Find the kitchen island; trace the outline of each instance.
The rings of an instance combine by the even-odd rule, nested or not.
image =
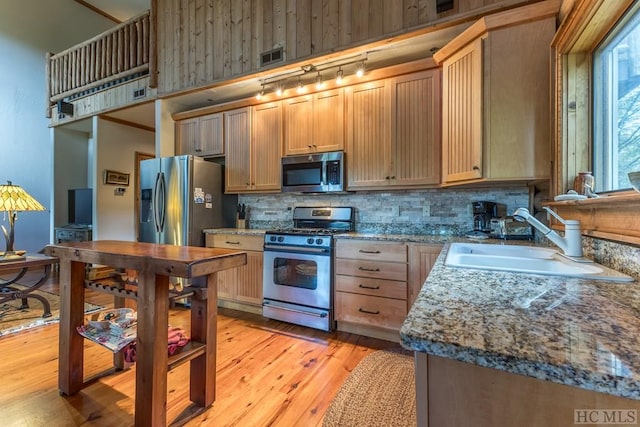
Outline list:
[[[520,425],[566,426],[582,420],[582,416],[618,417],[623,421],[640,413],[640,286],[639,282],[625,283],[447,267],[444,262],[448,248],[446,244],[401,328],[401,344],[416,354],[416,383],[418,410],[418,425],[454,426],[467,425],[481,426]],[[636,412],[611,412],[615,410]],[[604,412],[588,412],[596,409]]]
[[[58,257],[60,265],[60,326],[58,372],[59,391],[66,395],[77,394],[85,385],[83,366],[83,337],[75,331],[84,321],[84,295],[86,263],[103,264],[118,268],[137,270],[139,279],[135,294],[125,294],[137,300],[137,310],[135,426],[166,426],[167,370],[185,362],[190,361],[190,398],[198,407],[206,407],[212,404],[215,398],[216,354],[217,272],[246,264],[246,254],[242,251],[122,241],[88,241],[63,243],[47,246],[45,251],[48,255]],[[194,291],[191,303],[191,343],[175,356],[168,358],[168,334],[169,276],[189,278]],[[116,298],[125,296],[119,288],[92,287],[92,289],[113,294]]]

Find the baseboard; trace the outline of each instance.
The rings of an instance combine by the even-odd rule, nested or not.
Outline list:
[[[339,321],[337,323],[337,330],[341,331],[365,336],[397,343],[401,342],[400,341],[399,331],[370,326]]]
[[[258,306],[250,304],[247,304],[239,302],[226,300],[222,299],[218,299],[218,306],[231,309],[262,315],[263,314],[262,310],[262,306]]]

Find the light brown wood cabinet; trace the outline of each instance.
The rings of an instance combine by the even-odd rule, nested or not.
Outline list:
[[[226,156],[225,169],[226,173],[225,192],[230,193],[267,192],[279,191],[281,187],[282,126],[282,107],[280,102],[274,102],[225,112],[225,144]]]
[[[409,310],[413,304],[417,296],[426,280],[442,249],[443,245],[439,244],[408,243],[408,283],[407,306]]]
[[[335,251],[335,316],[340,329],[340,322],[398,331],[407,314],[407,246],[402,242],[390,242],[337,239]]]
[[[344,149],[344,103],[343,88],[328,90],[309,95],[292,98],[284,101],[284,155],[297,155],[320,152],[337,151]]]
[[[218,293],[219,305],[257,313],[262,313],[263,286],[263,237],[231,234],[206,234],[206,246],[211,247],[233,249],[247,251],[247,265],[218,272]]]
[[[434,54],[434,59],[442,65],[442,184],[451,184],[484,181],[522,181],[536,179],[549,179],[551,172],[550,96],[549,47],[555,32],[555,14],[545,5],[530,8],[530,13],[512,13],[496,14],[480,20]]]
[[[348,117],[347,126],[348,178],[347,183],[349,189],[409,188],[436,185],[440,183],[440,72],[437,68],[346,88]]]
[[[176,122],[176,150],[178,154],[188,154],[203,157],[219,156],[224,155],[223,114],[224,113],[216,113],[190,119],[183,120]]]

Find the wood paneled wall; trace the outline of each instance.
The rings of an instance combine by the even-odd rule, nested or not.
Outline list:
[[[498,9],[532,2],[529,0],[455,0],[453,10],[436,14],[436,0],[157,0],[158,42],[159,94],[166,94],[203,86],[210,83],[258,71],[260,67],[260,53],[280,47],[284,48],[284,64],[305,58],[330,53],[425,27],[436,22],[457,19],[472,19],[475,13],[485,14]]]

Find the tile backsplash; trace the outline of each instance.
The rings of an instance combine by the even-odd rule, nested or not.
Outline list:
[[[356,232],[375,232],[393,234],[407,234],[462,235],[473,229],[471,202],[477,201],[489,201],[499,203],[503,210],[502,215],[510,214],[518,207],[527,207],[529,203],[529,190],[527,186],[517,186],[486,189],[446,189],[363,192],[343,194],[323,194],[305,195],[288,193],[249,195],[241,195],[239,202],[248,205],[250,227],[263,229],[292,226],[292,208],[300,206],[352,206],[356,208]]]

